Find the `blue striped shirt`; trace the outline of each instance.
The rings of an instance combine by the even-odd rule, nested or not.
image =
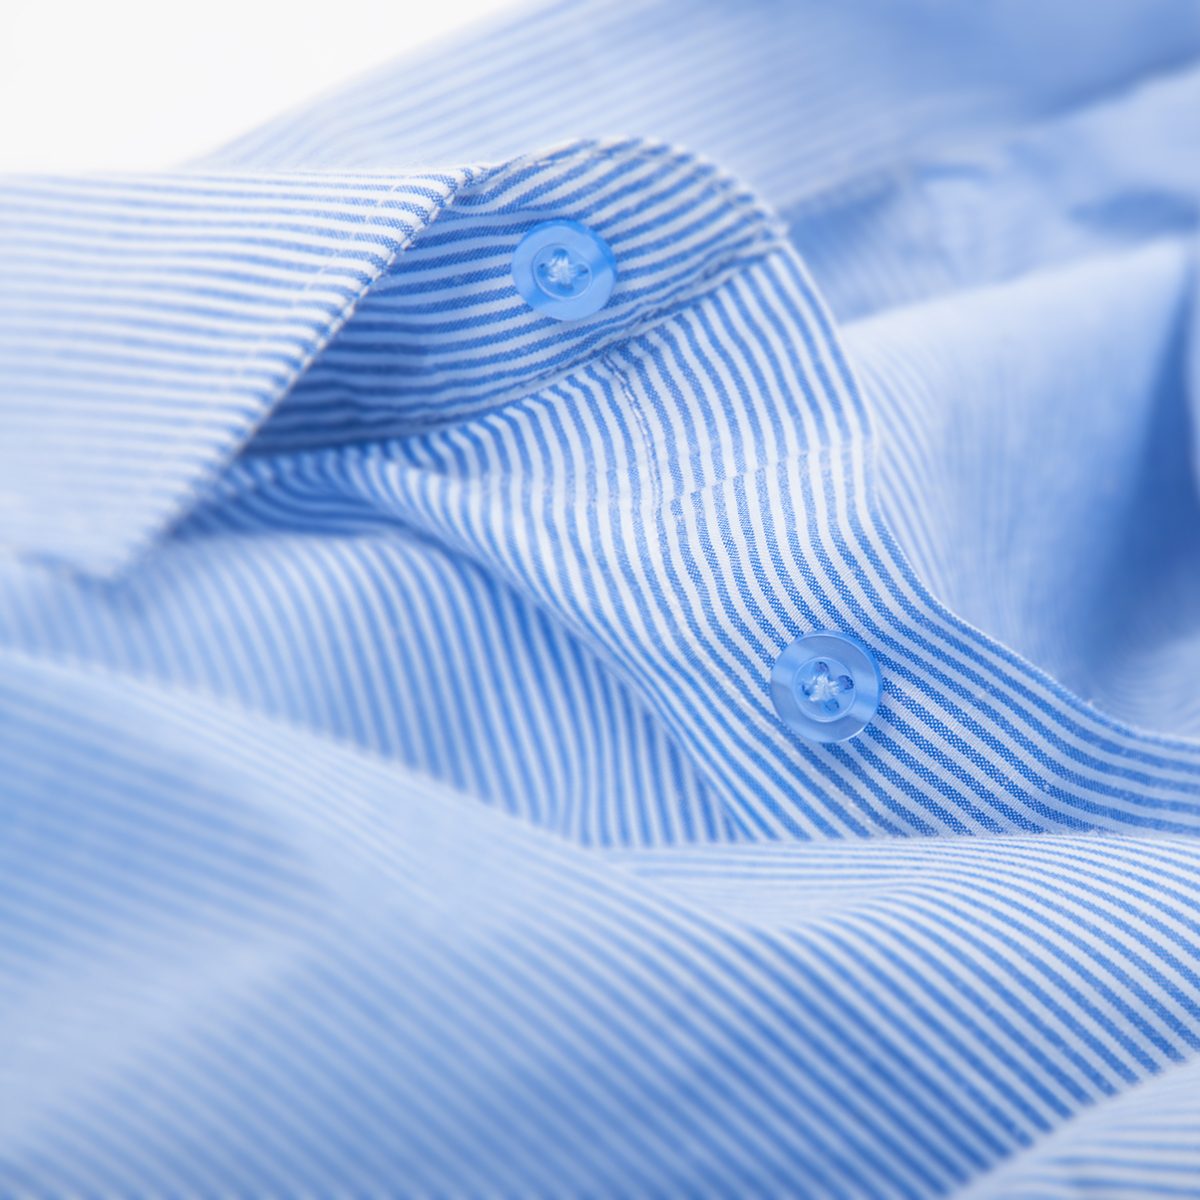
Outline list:
[[[0,1195],[1067,1197],[1200,1196],[1200,330],[1194,302],[1200,162],[1200,10],[1184,0],[931,8],[927,5],[619,2],[553,5],[383,71],[170,173],[0,180]],[[834,744],[805,737],[777,711],[770,680],[784,649],[817,629],[847,635],[876,662],[883,694],[862,732]],[[559,322],[514,287],[514,254],[531,229],[570,220],[610,247],[618,281],[598,312]]]

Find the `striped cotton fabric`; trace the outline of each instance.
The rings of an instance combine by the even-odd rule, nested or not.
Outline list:
[[[0,1195],[149,1195],[1022,1197],[1200,1195],[1200,504],[1194,294],[1200,163],[1200,19],[1191,4],[1013,5],[689,5],[556,5],[376,75],[192,165],[156,176],[2,181],[0,208]],[[795,636],[818,627],[850,632],[877,656],[885,693],[875,720],[851,742],[817,747],[781,724],[768,695],[772,663]],[[613,248],[619,283],[601,312],[565,325],[527,307],[511,284],[511,254],[530,227],[556,217],[587,224]]]

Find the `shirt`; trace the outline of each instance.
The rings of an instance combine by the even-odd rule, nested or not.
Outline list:
[[[782,5],[622,1],[540,8],[367,78],[196,163],[155,175],[4,179],[0,215],[0,1194],[190,1195],[1015,1197],[1200,1195],[1200,441],[1194,289],[1200,164],[1200,15],[1190,2]],[[612,290],[593,311],[563,310],[600,281]]]

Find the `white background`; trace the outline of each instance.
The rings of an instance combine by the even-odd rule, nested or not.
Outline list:
[[[195,157],[375,66],[514,7],[514,0],[331,0],[319,5],[306,0],[87,0],[0,0],[0,171],[158,170]]]

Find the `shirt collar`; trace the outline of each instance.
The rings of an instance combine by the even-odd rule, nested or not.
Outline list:
[[[0,313],[0,389],[0,545],[20,553],[46,557],[101,575],[117,571],[182,512],[259,425],[353,312],[363,294],[474,174],[470,170],[398,175],[234,174],[184,173],[155,176],[8,180],[0,191]]]
[[[9,268],[0,282],[0,373],[8,400],[0,413],[0,545],[95,575],[115,576],[187,512],[253,438],[258,453],[377,437],[474,411],[598,352],[778,242],[777,226],[746,191],[705,163],[664,146],[628,139],[575,143],[499,165],[393,175],[213,174],[8,182],[0,193],[0,234]],[[583,220],[609,242],[621,266],[617,289],[596,317],[564,324],[529,309],[512,288],[511,252],[527,228],[551,216]],[[393,310],[398,291],[410,290],[415,310],[438,317],[361,343],[345,334],[371,315],[374,291],[383,289]],[[478,371],[463,351],[463,334],[482,349]]]

